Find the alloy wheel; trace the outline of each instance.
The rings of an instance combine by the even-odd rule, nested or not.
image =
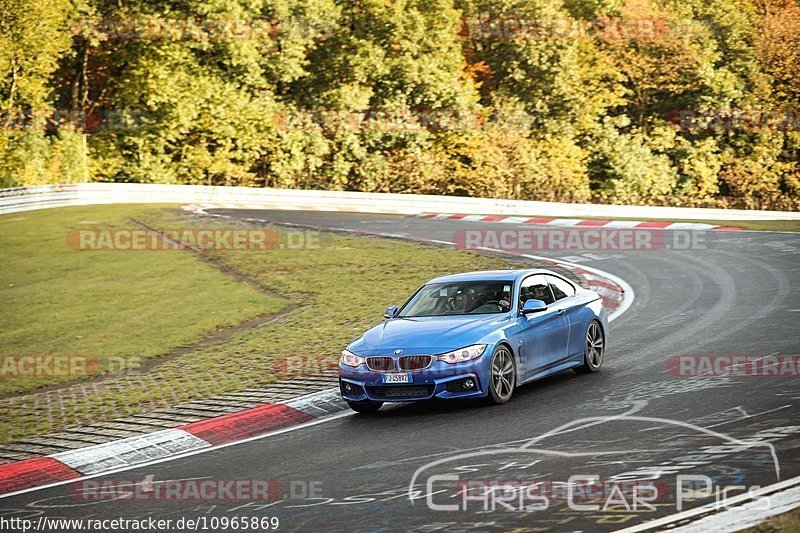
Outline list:
[[[600,367],[603,361],[604,349],[604,340],[602,331],[596,322],[592,322],[589,327],[587,332],[586,347],[586,363],[596,369]]]
[[[515,378],[514,371],[514,366],[511,353],[506,348],[502,347],[497,350],[492,361],[492,386],[495,394],[500,401],[505,402],[513,395]]]

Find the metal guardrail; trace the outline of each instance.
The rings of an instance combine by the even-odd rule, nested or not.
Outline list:
[[[182,185],[117,183],[79,183],[0,189],[0,214],[67,206],[124,203],[232,204],[319,210],[409,214],[430,213],[459,213],[578,218],[595,217],[604,218],[714,220],[800,220],[799,212],[736,210],[562,203],[448,196],[309,190]]]

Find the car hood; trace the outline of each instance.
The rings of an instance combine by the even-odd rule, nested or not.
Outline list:
[[[402,349],[405,354],[422,353],[437,354],[480,342],[483,337],[507,324],[510,314],[491,314],[493,315],[399,318],[389,319],[367,331],[363,336],[351,344],[348,349],[359,355],[392,355],[398,349]]]

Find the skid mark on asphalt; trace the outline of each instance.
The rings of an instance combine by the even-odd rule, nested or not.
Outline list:
[[[691,350],[696,353],[701,348],[728,337],[754,323],[765,318],[778,311],[790,293],[791,285],[786,275],[764,262],[748,256],[741,256],[722,250],[714,250],[740,262],[744,262],[757,266],[760,272],[767,272],[774,280],[772,298],[767,301],[764,297],[759,304],[758,313],[748,313],[734,320],[730,320],[731,311],[736,309],[735,302],[740,292],[728,273],[717,266],[714,261],[702,259],[686,255],[686,259],[701,266],[698,270],[704,272],[708,280],[719,287],[721,297],[710,310],[701,312],[691,323],[660,339],[648,348],[657,354],[671,348],[673,354],[681,350],[674,348],[691,341]],[[648,368],[656,363],[646,363],[631,367],[623,373],[630,374]],[[751,275],[754,279],[760,278],[754,271]],[[667,372],[665,367],[660,373]],[[658,359],[656,364],[663,364]]]
[[[647,346],[647,352],[655,357],[640,357],[627,368],[619,372],[622,377],[641,372],[651,367],[665,365],[661,355],[678,353],[687,349],[696,351],[699,346],[707,344],[709,337],[708,332],[713,331],[721,322],[725,324],[735,306],[737,295],[736,285],[731,276],[722,268],[711,261],[707,261],[681,252],[675,252],[680,254],[685,263],[695,266],[698,272],[702,273],[704,278],[708,281],[707,286],[715,286],[718,298],[711,308],[694,317],[678,329],[661,337]]]
[[[600,399],[587,402],[597,408],[611,410],[628,409],[627,414],[631,414],[641,411],[648,405],[649,401],[663,398],[672,395],[698,391],[706,389],[731,386],[731,380],[723,378],[645,383],[627,387],[625,391],[620,393],[615,392]],[[449,454],[500,448],[519,447],[531,439],[517,439],[513,440],[454,451],[441,452],[416,456],[390,461],[383,461],[360,466],[354,470],[379,468],[419,461],[419,460],[445,456]],[[586,428],[595,423],[562,432],[567,433]],[[623,414],[604,417],[610,420],[622,418]],[[548,434],[554,436],[562,433],[560,432]],[[574,422],[568,422],[566,427]]]
[[[792,407],[792,405],[784,405],[782,406],[752,414],[748,414],[747,410],[742,405],[700,417],[690,419],[690,422],[699,425],[706,423],[705,428],[712,428],[768,414]],[[639,431],[651,431],[657,428],[647,428]],[[709,425],[708,422],[713,422],[720,419],[723,420]]]
[[[698,376],[690,379],[640,383],[626,387],[623,391],[615,391],[592,403],[607,409],[619,409],[621,405],[640,400],[651,401],[661,399],[674,395],[695,392],[707,389],[730,387],[736,383],[730,378],[710,378]]]

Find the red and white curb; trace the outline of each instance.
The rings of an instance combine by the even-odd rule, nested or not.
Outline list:
[[[572,271],[586,280],[590,289],[598,293],[602,301],[603,305],[609,312],[609,321],[611,321],[625,310],[632,303],[633,297],[633,290],[625,282],[618,278],[611,278],[605,273],[599,274],[593,269],[589,270],[587,267],[575,266],[569,266],[564,262],[560,262],[562,267],[571,269]]]
[[[485,247],[477,247],[472,249],[513,256],[528,258],[559,266],[568,270],[585,279],[589,287],[600,295],[604,306],[609,312],[609,322],[623,313],[631,304],[634,298],[633,290],[624,280],[604,271],[564,260],[523,253]],[[363,235],[384,237],[416,242],[424,242],[457,247],[461,247],[454,242],[363,230],[341,229],[334,229],[339,232]],[[218,218],[240,218],[249,222],[273,223],[266,219],[247,217],[233,217],[229,215],[207,213],[205,209],[219,208],[219,203],[212,206],[193,204],[182,206],[183,210],[196,214]],[[331,228],[307,224],[280,223],[280,225],[292,227],[300,227],[322,231],[331,230]]]
[[[530,217],[494,215],[451,214],[446,213],[415,214],[414,217],[432,220],[441,220],[475,222],[486,222],[523,225],[525,224],[558,227],[596,228],[611,229],[653,229],[676,230],[740,230],[740,228],[701,223],[648,221],[583,219]]]
[[[6,497],[34,487],[38,487],[124,469],[182,455],[199,450],[220,446],[268,434],[275,431],[326,418],[348,408],[336,389],[329,389],[283,402],[266,404],[237,412],[191,423],[165,430],[36,458],[0,465],[0,497]]]
[[[510,224],[516,224],[543,225],[553,227],[601,228],[606,229],[631,229],[698,230],[741,230],[741,228],[702,223],[622,220],[612,220],[534,217],[495,215],[459,214],[445,213],[421,213],[410,216],[423,219],[474,222],[488,222]],[[384,213],[397,214],[401,212],[394,210],[377,210],[373,207],[365,208],[354,207],[340,208],[325,206],[319,208],[284,204],[219,203],[188,204],[181,208],[187,211],[202,214],[209,209],[283,210],[341,211],[346,212]]]
[[[505,255],[528,258],[562,267],[585,279],[590,289],[598,293],[603,302],[603,306],[609,311],[609,322],[623,313],[631,304],[634,298],[633,290],[624,280],[604,271],[564,260],[523,253],[485,247],[470,248]],[[423,242],[462,248],[454,242],[363,230],[343,229],[334,229],[338,232],[362,235],[384,237],[416,242]],[[216,218],[239,218],[246,221],[264,223],[274,223],[266,219],[247,217],[235,217],[228,215],[207,213],[206,209],[217,208],[219,204],[212,204],[216,207],[210,207],[206,204],[200,205],[194,204],[181,207],[184,210],[199,215],[210,216]],[[281,223],[279,225],[291,227],[299,227],[323,231],[329,231],[333,228],[307,224]]]
[[[608,321],[612,321],[626,311],[633,301],[634,297],[633,289],[622,279],[607,272],[583,265],[564,260],[529,254],[514,252],[486,247],[477,247],[472,249],[519,257],[523,257],[558,266],[572,272],[585,280],[589,288],[598,293],[608,313]],[[456,243],[447,243],[456,247]],[[445,241],[432,241],[442,243]]]
[[[337,387],[282,402],[268,403],[256,407],[147,434],[31,459],[0,465],[0,499],[37,487],[63,483],[194,453],[247,440],[296,426],[326,419],[347,409],[347,405],[341,398]],[[634,292],[623,280],[601,270],[557,259],[487,248],[477,248],[485,251],[533,259],[565,268],[584,278],[590,288],[598,292],[609,314],[609,322],[618,317],[632,304]],[[361,230],[335,230],[345,233],[392,238],[457,247],[457,243]],[[220,218],[236,218],[231,216],[205,213],[206,206],[192,205],[182,208],[192,213]],[[282,223],[281,225],[327,230],[331,228],[301,224]],[[269,223],[266,219],[243,218],[247,221]]]

